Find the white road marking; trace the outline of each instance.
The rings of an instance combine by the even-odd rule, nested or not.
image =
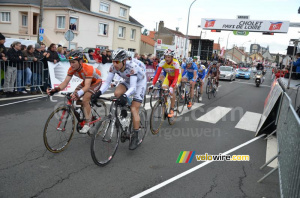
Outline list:
[[[255,86],[255,85],[254,81],[253,83],[248,83],[244,82],[236,81],[238,83],[247,84]],[[266,85],[261,84],[260,86],[265,87],[270,87],[272,86]]]
[[[277,138],[274,136],[270,137],[267,141],[266,158],[266,162],[268,161],[276,155],[277,155],[278,150],[277,149]],[[267,166],[275,168],[277,166],[278,162],[277,158],[271,162],[271,163]]]
[[[134,196],[131,198],[137,198],[142,197],[151,193],[173,182],[203,167],[210,163],[214,162],[212,161],[206,161],[184,172],[169,179],[159,184]],[[223,155],[227,155],[253,142],[265,136],[265,134],[263,134],[244,143],[227,151],[223,153],[221,154]]]
[[[19,99],[34,98],[42,96],[46,96],[44,95],[23,95],[25,96],[16,97],[12,97],[4,98],[0,99],[0,101],[15,100]]]
[[[255,132],[256,132],[257,127],[259,123],[261,116],[261,114],[247,111],[240,120],[235,127],[236,128],[250,131]]]
[[[15,104],[20,103],[21,103],[34,100],[44,98],[48,96],[42,96],[40,97],[34,98],[20,101],[9,103],[1,105],[0,106],[1,107]]]
[[[219,106],[215,108],[205,114],[196,120],[200,121],[207,122],[215,124],[223,117],[229,112],[230,112],[232,108],[222,107]]]

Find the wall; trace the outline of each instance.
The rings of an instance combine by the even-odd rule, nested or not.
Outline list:
[[[140,54],[154,54],[154,46],[152,46],[144,42],[141,42]]]

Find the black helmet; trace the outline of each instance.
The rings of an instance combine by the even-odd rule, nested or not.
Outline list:
[[[69,60],[78,60],[78,61],[82,59],[83,59],[83,53],[78,50],[75,50],[69,54],[68,59]]]
[[[115,61],[122,61],[126,59],[127,59],[127,54],[126,50],[122,49],[116,49],[118,50],[114,50],[112,54],[112,60]]]

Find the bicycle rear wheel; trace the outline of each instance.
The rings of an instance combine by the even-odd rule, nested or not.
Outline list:
[[[59,107],[51,113],[49,117],[46,122],[44,129],[43,136],[44,143],[48,151],[52,152],[53,153],[57,153],[61,152],[67,147],[70,142],[75,130],[75,116],[73,112],[67,107]]]
[[[164,103],[164,100],[158,100],[155,104],[151,112],[150,119],[150,129],[152,134],[154,135],[158,133],[163,122],[165,118],[165,109],[166,107]]]
[[[178,107],[179,103],[178,98],[175,98],[174,111],[174,116],[170,118],[168,116],[168,121],[170,125],[173,125],[175,122],[177,118],[178,112]],[[169,104],[170,106],[171,108],[171,104]],[[169,107],[168,109],[170,109]]]
[[[92,136],[90,149],[92,158],[95,164],[99,166],[104,166],[108,164],[112,159],[116,152],[119,142],[119,135],[120,133],[115,120],[110,118],[111,117],[104,117],[101,121],[97,122],[96,125],[93,129],[94,135]]]

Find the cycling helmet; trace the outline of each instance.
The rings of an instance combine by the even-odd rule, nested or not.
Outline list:
[[[116,49],[118,50],[114,50],[112,54],[112,60],[115,61],[123,61],[123,60],[127,59],[128,55],[126,51],[127,50],[121,49]]]
[[[132,58],[133,57],[133,53],[129,51],[127,51],[127,58]]]
[[[190,64],[193,63],[193,58],[189,57],[188,59],[187,57],[186,64]]]
[[[174,50],[168,49],[167,48],[164,52],[164,56],[170,56],[174,57],[175,55],[175,54]]]
[[[69,54],[68,59],[69,60],[78,60],[78,61],[83,59],[83,53],[78,50],[75,50]]]

